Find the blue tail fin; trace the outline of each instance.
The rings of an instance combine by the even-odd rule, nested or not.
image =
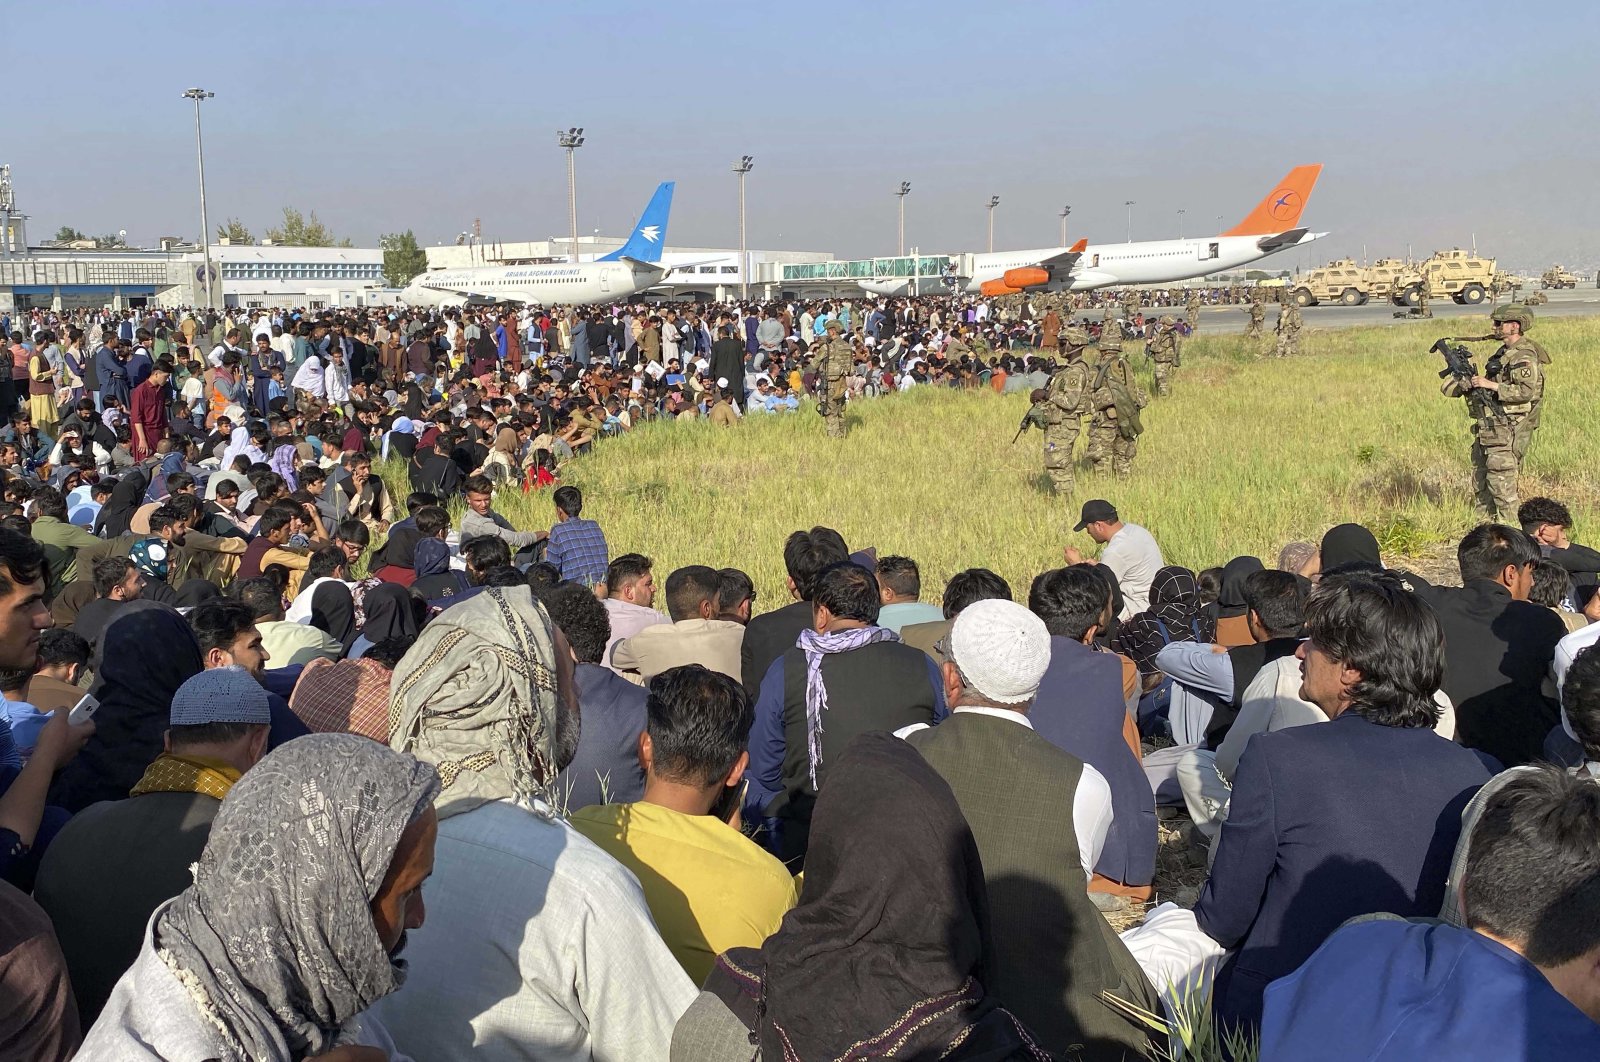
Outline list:
[[[626,257],[648,262],[659,262],[666,239],[668,219],[675,183],[668,181],[659,185],[640,218],[628,241],[619,249],[596,260],[601,261],[613,261]]]

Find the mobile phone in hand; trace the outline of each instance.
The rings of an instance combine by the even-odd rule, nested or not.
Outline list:
[[[70,725],[81,725],[87,722],[93,717],[99,706],[98,700],[91,695],[85,694],[70,711],[68,721]]]

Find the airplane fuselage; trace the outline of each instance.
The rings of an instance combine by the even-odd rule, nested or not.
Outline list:
[[[1043,290],[1088,290],[1113,285],[1144,285],[1176,282],[1234,269],[1264,258],[1277,251],[1262,252],[1260,236],[1213,236],[1187,239],[1089,245],[1081,255],[1071,275],[1053,277]],[[965,290],[976,293],[984,281],[1002,279],[1007,270],[1027,267],[1066,250],[1065,248],[975,254]],[[1296,244],[1307,242],[1321,234],[1306,233]]]
[[[1283,250],[1315,240],[1326,234],[1288,231],[1279,245],[1272,245],[1280,236],[1215,236],[1159,241],[1087,245],[1069,271],[1052,271],[1049,282],[1028,286],[1027,291],[1086,291],[1110,286],[1168,284],[1222,272],[1253,263]],[[1059,247],[964,255],[954,258],[962,280],[960,291],[977,294],[986,282],[1002,281],[1009,270],[1030,268],[1067,254],[1071,248]],[[899,295],[909,291],[908,280],[861,281],[861,287],[876,294]]]
[[[660,283],[671,267],[639,262],[613,261],[569,264],[472,267],[431,271],[416,277],[401,296],[409,305],[468,301],[579,305],[625,298]]]

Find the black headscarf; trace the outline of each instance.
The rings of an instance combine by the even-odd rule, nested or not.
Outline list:
[[[1381,570],[1382,566],[1378,542],[1372,532],[1360,524],[1347,523],[1333,527],[1323,536],[1320,547],[1321,554],[1320,565],[1323,574],[1349,566],[1372,571]]]
[[[148,478],[141,469],[128,469],[121,477],[97,515],[93,530],[95,534],[108,538],[114,538],[129,533],[131,520],[135,512],[144,502],[144,495],[148,486]]]
[[[798,904],[760,949],[734,949],[719,958],[705,985],[753,1030],[764,1058],[835,1059],[847,1055],[914,1059],[1047,1058],[1016,1019],[985,995],[981,977],[987,948],[988,901],[976,843],[949,787],[912,747],[886,733],[868,733],[854,741],[837,761],[816,801],[803,893]]]
[[[124,799],[147,767],[163,750],[163,735],[169,725],[171,704],[177,688],[204,668],[200,646],[189,624],[173,608],[154,602],[139,600],[123,604],[100,638],[93,662],[96,679],[90,692],[101,704],[95,716],[96,730],[76,758],[57,774],[48,801],[75,813],[98,801]]]
[[[1194,574],[1188,569],[1178,566],[1167,566],[1159,570],[1151,581],[1150,608],[1132,617],[1122,626],[1113,642],[1112,648],[1129,656],[1143,675],[1158,672],[1154,657],[1169,642],[1192,641],[1209,642],[1215,635],[1214,621],[1204,615]]]
[[[415,638],[419,631],[413,597],[407,588],[391,583],[380,583],[367,591],[362,604],[366,619],[359,633],[373,644],[392,638],[401,637]]]
[[[381,565],[413,568],[416,546],[425,538],[413,523],[402,522],[391,528],[389,537],[381,551]]]
[[[186,580],[176,591],[177,608],[193,608],[208,601],[218,599],[222,596],[219,588],[207,579],[197,577]]]
[[[347,650],[359,632],[356,626],[356,613],[352,591],[345,583],[335,579],[330,579],[320,583],[313,589],[310,612],[310,625],[325,632]]]
[[[1244,616],[1248,609],[1244,596],[1244,584],[1248,576],[1264,568],[1262,562],[1254,556],[1239,556],[1229,561],[1223,569],[1217,605],[1218,618],[1228,618]]]

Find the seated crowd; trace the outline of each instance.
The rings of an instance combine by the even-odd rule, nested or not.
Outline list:
[[[1371,531],[1346,523],[1265,563],[1243,556],[1198,572],[1165,562],[1157,537],[1096,499],[1077,526],[1102,548],[1094,558],[1069,545],[1021,587],[976,566],[930,591],[914,558],[852,547],[829,526],[796,531],[781,545],[790,601],[758,614],[752,580],[741,569],[691,563],[657,576],[646,552],[615,552],[580,491],[520,468],[537,423],[474,401],[461,418],[442,408],[404,454],[414,491],[398,501],[373,469],[377,415],[285,411],[213,446],[164,440],[99,495],[16,478],[0,544],[0,1056],[36,1059],[487,1058],[491,1059],[1158,1058],[1168,1048],[1139,1015],[1176,1016],[1198,990],[1224,1026],[1260,1038],[1262,1058],[1543,1057],[1600,1047],[1600,636],[1599,553],[1570,542],[1571,515],[1550,498],[1525,503],[1519,528],[1484,523],[1459,542],[1457,587],[1385,567]],[[553,487],[549,528],[519,528],[493,505],[508,483]],[[1156,875],[1163,820],[1205,882],[1179,898]]]

